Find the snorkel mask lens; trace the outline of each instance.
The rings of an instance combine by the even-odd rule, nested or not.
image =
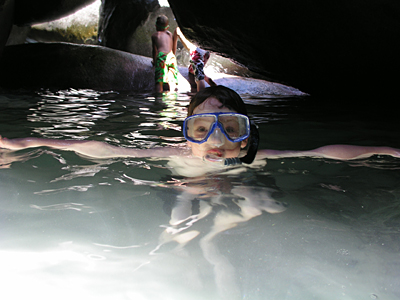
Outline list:
[[[213,133],[218,129],[219,129],[228,140],[232,142],[239,142],[244,140],[250,136],[250,122],[248,117],[244,115],[236,113],[207,113],[203,114],[199,114],[193,115],[185,119],[183,126],[183,133],[186,139],[191,142],[200,144],[206,142]]]

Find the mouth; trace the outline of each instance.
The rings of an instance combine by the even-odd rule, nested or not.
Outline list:
[[[224,154],[222,150],[218,149],[211,149],[207,151],[204,157],[207,160],[212,162],[216,162],[221,160],[223,158]]]

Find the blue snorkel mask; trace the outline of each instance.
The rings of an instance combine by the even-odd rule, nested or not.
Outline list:
[[[187,140],[193,143],[201,144],[207,141],[211,137],[221,141],[221,145],[224,143],[222,135],[226,137],[226,139],[234,143],[242,141],[250,137],[248,151],[245,157],[239,158],[228,158],[224,159],[224,165],[232,165],[244,163],[249,164],[253,162],[258,148],[259,138],[258,130],[254,122],[250,122],[249,118],[245,115],[237,113],[225,112],[218,113],[213,113],[195,114],[185,119],[183,126],[183,134],[186,139]]]

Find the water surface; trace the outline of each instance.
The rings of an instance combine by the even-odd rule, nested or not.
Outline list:
[[[385,156],[347,162],[312,158],[288,158],[268,161],[250,168],[237,168],[231,173],[217,173],[196,179],[173,175],[165,160],[133,158],[95,160],[70,152],[43,147],[13,152],[1,150],[0,189],[0,259],[2,288],[0,292],[1,299],[20,299],[34,295],[46,299],[210,299],[400,299],[400,241],[399,236],[400,214],[400,160]],[[184,142],[180,128],[185,117],[189,96],[182,94],[156,98],[152,95],[134,95],[73,89],[58,91],[34,91],[4,92],[0,95],[0,134],[11,138],[29,136],[66,139],[99,140],[126,147],[147,148],[171,145],[178,146]],[[329,144],[385,145],[400,148],[399,131],[390,121],[380,122],[359,112],[355,115],[344,111],[327,109],[316,100],[308,98],[243,95],[251,117],[259,125],[262,138],[260,148],[304,150]],[[189,218],[175,227],[169,223],[187,213]]]

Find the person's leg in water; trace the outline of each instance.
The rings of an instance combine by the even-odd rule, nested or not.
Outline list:
[[[156,82],[155,89],[156,89],[156,93],[162,93],[164,91],[163,82]]]
[[[174,70],[170,68],[168,74],[168,81],[169,91],[178,91],[178,86],[176,80],[176,75]]]
[[[169,87],[169,91],[175,91],[175,93],[178,89],[178,76],[177,61],[175,55],[171,52],[170,52],[167,57],[167,68],[168,68],[166,81],[168,82]]]

